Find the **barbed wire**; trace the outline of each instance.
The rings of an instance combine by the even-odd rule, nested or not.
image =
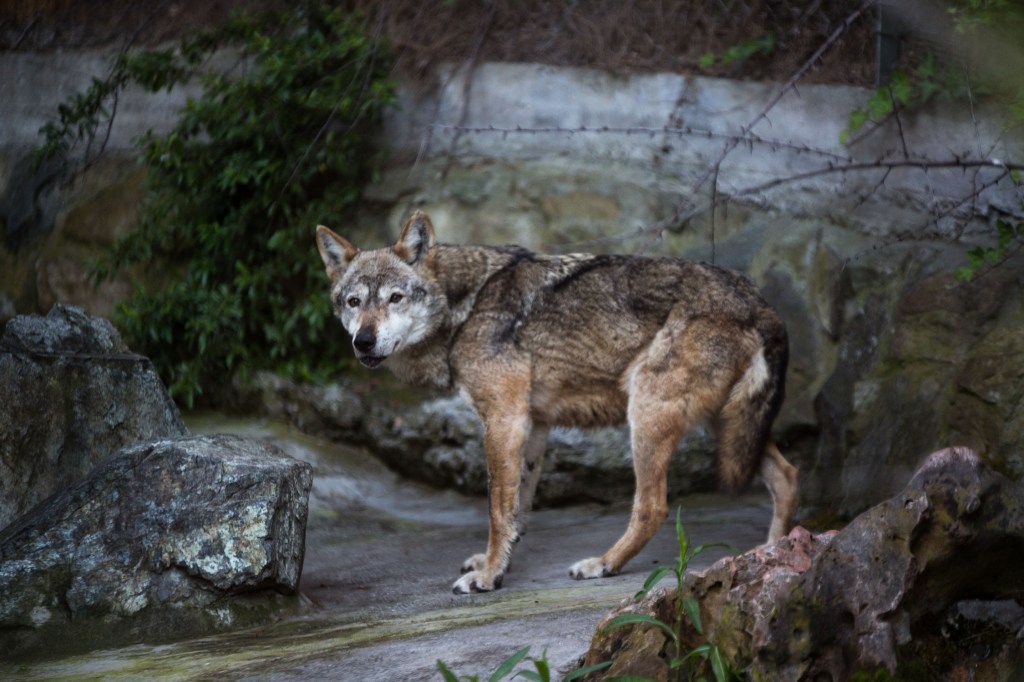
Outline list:
[[[559,134],[570,136],[578,134],[600,134],[641,135],[653,138],[659,135],[665,135],[682,137],[687,136],[734,141],[741,144],[764,146],[773,151],[787,150],[802,154],[826,157],[837,161],[850,162],[853,158],[848,155],[779,139],[768,138],[749,133],[744,134],[726,133],[688,126],[677,127],[671,126],[654,127],[650,126],[581,126],[575,127],[549,126],[527,127],[522,126],[504,127],[491,125],[485,126],[468,126],[434,123],[427,127],[433,131],[442,130],[460,134],[499,134],[505,137],[512,135],[526,135]]]

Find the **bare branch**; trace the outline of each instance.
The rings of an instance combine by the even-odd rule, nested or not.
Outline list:
[[[906,159],[891,159],[883,158],[868,162],[853,162],[829,165],[811,170],[786,176],[743,188],[726,195],[714,190],[712,199],[683,213],[685,202],[680,202],[671,216],[646,227],[602,238],[573,243],[573,248],[603,246],[667,231],[679,231],[691,220],[735,199],[759,194],[789,184],[835,174],[881,170],[885,171],[881,185],[894,169],[917,169],[922,171],[959,168],[980,170],[985,168],[1000,169],[999,176],[985,183],[969,194],[961,198],[942,215],[933,218],[918,228],[903,231],[895,238],[875,246],[880,247],[908,239],[970,201],[977,195],[1004,180],[1014,171],[1024,171],[1024,163],[1006,162],[998,159],[954,158],[935,160],[914,157]],[[555,248],[568,248],[563,243]]]
[[[906,140],[900,115],[900,106],[895,97],[891,87],[889,89],[890,102],[893,108],[893,113],[897,126],[899,139],[902,147],[903,156],[906,160],[910,156]]]

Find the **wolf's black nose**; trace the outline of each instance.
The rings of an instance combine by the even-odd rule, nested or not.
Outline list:
[[[357,351],[365,352],[372,351],[376,343],[376,339],[374,331],[368,328],[364,328],[359,330],[354,338],[353,344]]]

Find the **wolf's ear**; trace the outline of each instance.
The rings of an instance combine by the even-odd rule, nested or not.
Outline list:
[[[329,278],[332,282],[341,277],[347,267],[354,257],[358,254],[358,250],[352,244],[323,225],[318,225],[316,232],[316,238],[317,246],[325,266]]]
[[[400,258],[411,265],[420,265],[426,258],[435,243],[434,229],[431,220],[425,212],[417,210],[413,213],[404,226],[398,241],[393,248],[394,253]]]

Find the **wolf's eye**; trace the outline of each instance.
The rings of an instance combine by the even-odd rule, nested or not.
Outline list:
[[[393,304],[398,303],[403,300],[404,296],[400,293],[396,292],[390,296],[389,302]]]
[[[356,297],[351,297],[347,299],[347,303],[350,307],[355,308],[360,305],[360,299]]]

